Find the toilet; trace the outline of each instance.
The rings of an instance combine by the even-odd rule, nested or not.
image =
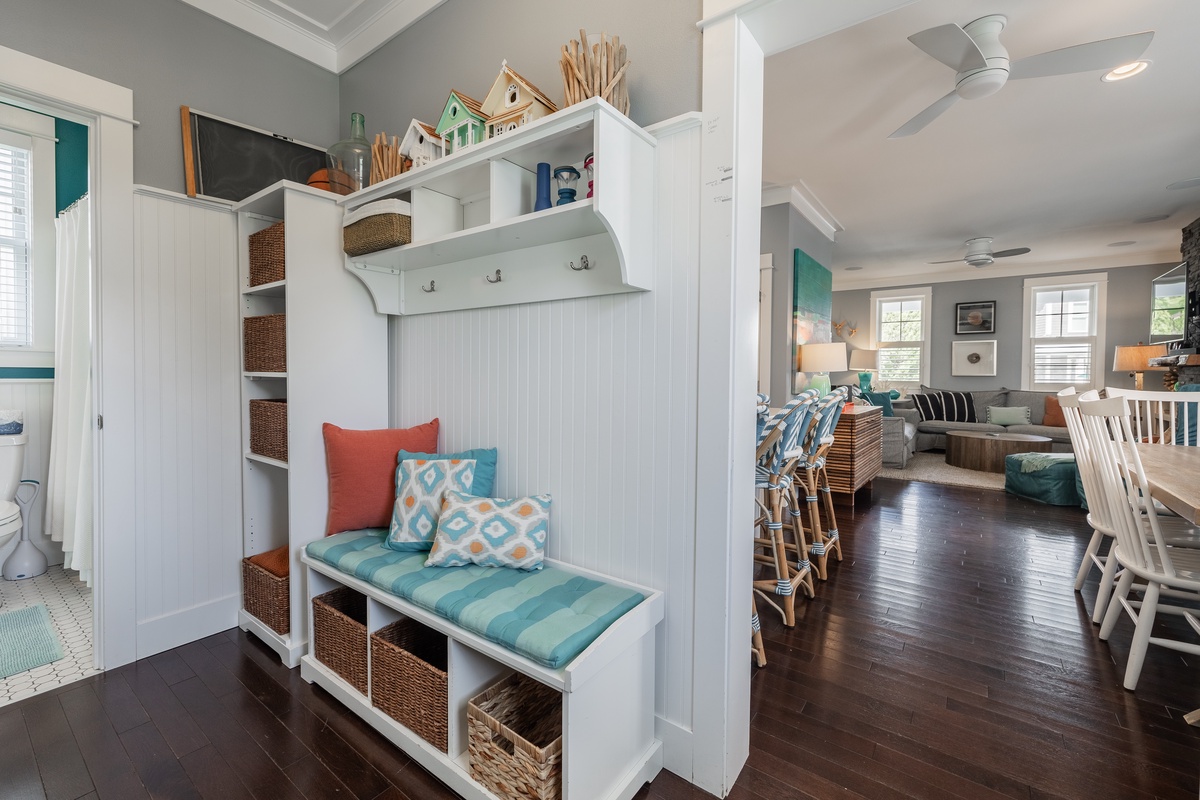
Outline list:
[[[18,487],[20,486],[26,445],[28,441],[28,434],[20,434],[0,436],[0,548],[9,543],[22,529],[22,517],[20,508],[15,501]]]

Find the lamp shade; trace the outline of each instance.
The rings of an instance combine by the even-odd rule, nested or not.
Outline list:
[[[801,346],[801,371],[807,373],[838,372],[847,370],[847,351],[845,342],[831,343],[807,344]]]
[[[849,369],[853,371],[863,372],[868,371],[874,371],[878,369],[878,351],[869,349],[856,349],[850,352]]]
[[[1149,365],[1149,359],[1162,357],[1167,355],[1167,349],[1165,344],[1157,344],[1145,345],[1140,343],[1132,346],[1115,346],[1114,351],[1113,371],[1120,372],[1137,372],[1158,369]]]

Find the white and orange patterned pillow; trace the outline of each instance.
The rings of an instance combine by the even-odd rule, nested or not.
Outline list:
[[[440,519],[426,566],[461,566],[471,564],[527,570],[537,570],[542,568],[548,531],[551,496],[547,494],[511,499],[480,498],[449,489],[445,494]]]
[[[384,544],[391,549],[402,551],[429,550],[432,544],[439,524],[443,494],[448,490],[471,491],[476,469],[476,459],[440,458],[408,459],[400,461],[397,471],[397,490],[391,525]]]

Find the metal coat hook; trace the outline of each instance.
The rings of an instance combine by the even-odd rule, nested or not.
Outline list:
[[[495,284],[502,281],[501,269],[497,269],[495,272],[495,278],[490,277],[485,275],[485,279],[487,282]]]
[[[428,293],[432,293],[436,291],[436,280],[431,280],[427,289],[423,284],[420,288],[423,292]]]
[[[570,268],[575,271],[581,271],[590,269],[590,264],[586,255],[582,255],[580,259],[580,266],[576,267],[573,261],[569,263]]]

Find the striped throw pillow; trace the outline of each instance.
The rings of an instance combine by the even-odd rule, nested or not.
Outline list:
[[[944,409],[940,393],[930,393],[928,394],[913,394],[911,396],[921,417],[922,421],[944,420]]]
[[[940,391],[943,408],[943,419],[950,422],[973,423],[978,422],[972,394],[968,392]]]

